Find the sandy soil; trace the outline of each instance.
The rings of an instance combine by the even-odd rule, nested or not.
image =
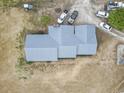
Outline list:
[[[118,44],[123,42],[121,42],[116,40],[105,33],[101,31],[97,31],[97,35],[99,44],[98,51],[96,56],[87,56],[79,57],[76,59],[60,60],[61,63],[41,63],[32,64],[28,67],[26,72],[20,72],[16,66],[18,59],[19,53],[17,47],[16,49],[17,43],[17,37],[19,32],[23,31],[23,28],[29,26],[27,22],[28,22],[29,14],[28,14],[23,11],[15,8],[10,10],[9,14],[4,13],[0,15],[0,64],[0,93],[115,93],[117,86],[123,81],[124,77],[124,66],[122,66],[116,65],[116,48]],[[19,78],[23,75],[28,78]]]

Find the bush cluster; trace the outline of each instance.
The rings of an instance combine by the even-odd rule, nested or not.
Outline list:
[[[114,10],[110,11],[110,14],[108,19],[108,23],[113,27],[121,31],[124,30],[124,9],[116,9],[118,10]]]

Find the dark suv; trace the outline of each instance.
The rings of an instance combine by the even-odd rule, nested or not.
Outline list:
[[[70,24],[73,24],[78,15],[78,11],[73,11],[73,12],[68,20],[69,25]]]

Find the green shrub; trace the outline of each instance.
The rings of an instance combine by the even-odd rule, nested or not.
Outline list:
[[[3,7],[12,7],[16,5],[20,0],[0,0],[0,6]]]
[[[51,23],[52,21],[52,17],[47,15],[45,16],[41,16],[41,21],[40,19],[42,26],[46,26],[45,27]]]
[[[114,10],[110,11],[110,16],[109,14],[108,22],[112,27],[122,31],[123,29],[124,31],[124,9],[116,9],[118,10]]]
[[[19,57],[21,58],[18,58],[19,64],[18,62],[18,66],[24,66],[26,63],[25,59],[23,57]]]

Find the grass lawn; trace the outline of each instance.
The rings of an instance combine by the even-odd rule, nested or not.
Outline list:
[[[108,22],[112,27],[117,29],[121,31],[123,31],[124,29],[124,9],[116,9],[118,10],[114,10],[110,11],[110,16],[109,14]]]

